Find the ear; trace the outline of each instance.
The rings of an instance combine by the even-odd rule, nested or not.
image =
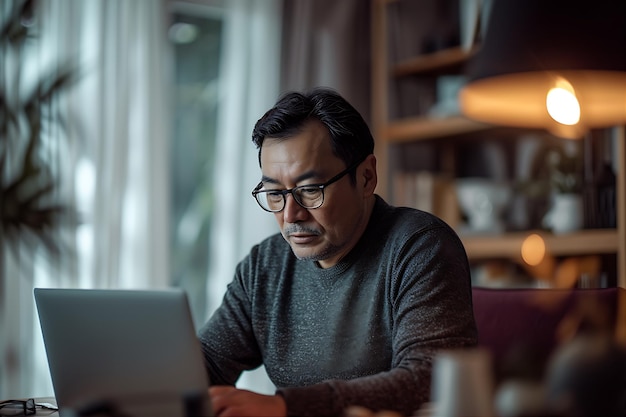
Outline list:
[[[371,153],[362,163],[359,175],[362,182],[363,191],[365,196],[369,196],[373,194],[377,184],[376,160],[375,156]]]

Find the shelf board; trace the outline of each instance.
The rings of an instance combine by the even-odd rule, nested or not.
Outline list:
[[[394,77],[399,77],[439,71],[446,68],[462,64],[476,52],[476,47],[469,52],[459,46],[427,54],[425,54],[406,59],[393,65],[391,71]]]
[[[554,256],[570,256],[596,254],[606,254],[617,253],[619,246],[617,229],[589,229],[570,233],[557,235],[542,231],[534,231],[507,233],[500,235],[460,235],[470,260],[475,260],[501,258],[520,258],[521,246],[526,237],[533,233],[539,234],[544,239],[547,252]]]
[[[444,118],[430,118],[421,116],[406,118],[391,122],[387,125],[384,134],[389,143],[399,143],[433,139],[482,131],[492,129],[492,125],[471,120],[462,116],[452,116]]]

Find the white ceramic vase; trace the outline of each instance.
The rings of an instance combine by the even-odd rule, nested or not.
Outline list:
[[[582,229],[584,225],[583,208],[583,202],[581,194],[567,194],[554,194],[552,198],[552,203],[550,209],[543,219],[543,223],[544,227],[550,228],[555,234],[566,233]]]

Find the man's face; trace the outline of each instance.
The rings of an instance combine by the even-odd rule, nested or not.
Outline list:
[[[326,268],[334,265],[353,248],[366,227],[373,202],[373,194],[376,183],[375,158],[371,155],[355,169],[357,176],[356,186],[350,181],[350,173],[324,189],[324,204],[316,209],[305,209],[296,202],[291,194],[287,194],[285,209],[275,215],[282,234],[298,258],[319,261],[320,266]],[[303,185],[324,183],[345,169],[346,164],[332,153],[329,134],[325,126],[318,121],[311,121],[306,124],[300,133],[287,139],[266,138],[261,149],[261,161],[264,189],[284,190]]]

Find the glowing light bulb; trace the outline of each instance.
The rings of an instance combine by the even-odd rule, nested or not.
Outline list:
[[[543,260],[545,256],[546,252],[546,247],[545,242],[542,237],[537,234],[530,234],[523,242],[521,248],[521,254],[522,258],[528,265],[532,266],[536,266],[540,264]]]
[[[560,78],[556,83],[555,87],[551,88],[547,94],[546,101],[547,111],[552,118],[559,123],[566,125],[576,125],[580,120],[581,111],[579,102],[576,96],[573,88],[570,83]]]

